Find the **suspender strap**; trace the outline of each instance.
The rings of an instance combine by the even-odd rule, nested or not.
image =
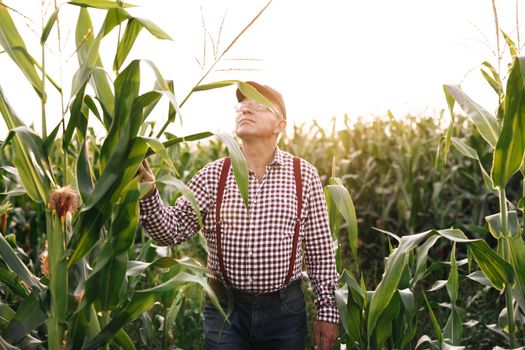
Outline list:
[[[216,212],[216,237],[217,253],[220,271],[222,275],[224,281],[227,285],[231,284],[227,276],[224,264],[222,251],[221,240],[221,222],[220,214],[223,196],[224,190],[226,183],[227,178],[231,164],[231,161],[229,157],[226,157],[224,161],[220,176],[217,193]]]
[[[300,164],[300,158],[294,156],[293,161],[293,166],[297,199],[297,216],[295,226],[295,231],[292,244],[292,248],[290,261],[288,273],[286,277],[284,282],[284,286],[288,285],[289,282],[292,277],[294,269],[296,257],[297,247],[299,238],[300,226],[302,210],[302,184]]]

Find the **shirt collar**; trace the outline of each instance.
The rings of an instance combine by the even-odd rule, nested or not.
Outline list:
[[[283,152],[277,147],[276,146],[276,150],[274,154],[274,157],[270,165],[282,165],[284,162]]]

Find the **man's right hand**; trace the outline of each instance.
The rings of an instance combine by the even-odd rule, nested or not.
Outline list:
[[[145,160],[144,159],[139,168],[138,173],[141,177],[141,182],[144,183],[149,183],[153,184],[153,185],[152,189],[148,192],[148,195],[152,193],[155,189],[155,177],[147,161]]]

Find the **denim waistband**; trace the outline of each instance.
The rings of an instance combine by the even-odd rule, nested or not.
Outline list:
[[[286,286],[279,290],[273,292],[265,293],[258,293],[248,292],[233,288],[225,286],[223,282],[212,279],[208,281],[212,289],[219,299],[228,298],[230,294],[238,300],[253,302],[263,302],[267,301],[278,300],[284,295],[295,290],[301,290],[301,277],[289,283],[287,286]]]

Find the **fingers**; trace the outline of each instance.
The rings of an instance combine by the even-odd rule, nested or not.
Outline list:
[[[323,336],[325,337],[322,337],[322,349],[325,350],[331,350],[332,348],[330,342],[331,344],[330,338],[326,337],[328,336]]]
[[[320,340],[321,336],[321,330],[318,323],[316,322],[314,325],[314,349],[319,349]]]
[[[141,181],[144,182],[154,182],[155,178],[151,169],[149,166],[148,162],[144,159],[143,161],[139,167],[138,171],[141,176]]]
[[[314,324],[314,349],[320,349],[321,344],[323,350],[329,350],[334,348],[336,344],[339,333],[338,325],[333,323],[319,321]]]
[[[145,158],[142,162],[141,166],[147,171],[151,173],[152,173],[151,168],[150,170],[149,164]]]

